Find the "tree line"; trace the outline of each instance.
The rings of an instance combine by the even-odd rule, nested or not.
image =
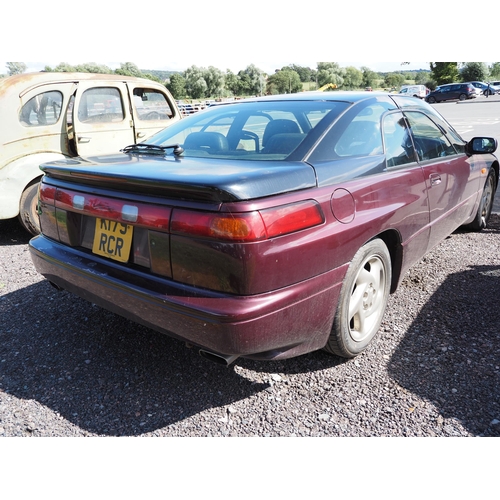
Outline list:
[[[335,62],[318,62],[316,69],[293,64],[277,69],[272,74],[268,74],[252,64],[234,74],[230,69],[223,71],[212,66],[205,67],[191,66],[182,72],[149,70],[141,70],[133,62],[125,62],[114,70],[104,64],[88,63],[73,66],[66,63],[61,63],[53,68],[46,66],[43,71],[54,72],[86,72],[132,76],[145,78],[163,83],[177,100],[188,99],[194,100],[270,94],[294,93],[306,90],[314,90],[328,84],[334,84],[338,90],[355,90],[369,87],[374,88],[398,89],[405,83],[423,84],[432,89],[441,84],[462,81],[500,79],[500,63],[494,63],[489,67],[483,62],[453,63],[429,62],[430,70],[404,71],[402,67],[409,63],[401,63],[402,71],[384,73],[372,71],[367,65],[359,69],[352,66],[344,67]],[[27,68],[24,63],[6,62],[9,75],[25,72]]]

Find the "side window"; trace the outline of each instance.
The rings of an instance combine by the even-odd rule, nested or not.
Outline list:
[[[172,111],[164,94],[157,90],[144,88],[135,88],[133,91],[133,105],[140,120],[154,121],[155,120],[166,120],[172,118]]]
[[[82,95],[78,110],[78,118],[81,122],[90,123],[105,123],[122,121],[125,116],[120,92],[117,88],[105,87],[99,87],[86,90]]]
[[[406,121],[401,113],[392,113],[383,118],[383,132],[386,154],[387,166],[390,167],[405,165],[416,161],[415,154]]]
[[[57,91],[50,91],[38,95],[29,100],[22,108],[20,114],[20,122],[25,126],[38,126],[55,124],[58,120],[61,114],[63,97],[61,92]]]
[[[407,112],[405,114],[409,122],[414,140],[416,150],[418,155],[419,161],[431,160],[436,158],[449,156],[458,154],[446,136],[443,130],[439,127],[424,114],[417,112]]]

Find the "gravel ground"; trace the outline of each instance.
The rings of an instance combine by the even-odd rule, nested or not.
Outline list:
[[[391,296],[379,336],[372,346],[357,359],[346,361],[320,351],[286,361],[266,363],[240,359],[230,369],[213,364],[182,343],[142,327],[73,296],[53,289],[33,268],[27,245],[29,238],[14,220],[0,222],[0,436],[465,436],[500,436],[500,350],[498,294],[500,275],[500,215],[493,214],[489,228],[482,233],[456,232],[408,272],[398,292]]]

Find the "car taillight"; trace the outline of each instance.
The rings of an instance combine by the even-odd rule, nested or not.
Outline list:
[[[186,210],[174,209],[171,222],[171,233],[186,234],[202,237],[206,237],[234,241],[258,241],[266,238],[265,226],[259,212],[239,213],[234,214],[224,213],[217,213],[197,212]]]
[[[257,241],[287,234],[319,225],[324,222],[324,216],[318,203],[312,200],[299,202],[253,212],[239,213],[227,213],[219,212],[215,213],[199,212],[181,209],[174,209],[171,222],[171,232],[177,234],[187,234],[201,237],[244,242]]]
[[[322,224],[325,219],[319,204],[313,199],[250,212],[213,212],[199,211],[125,201],[66,189],[58,188],[42,183],[40,189],[40,201],[46,204],[65,211],[112,220],[177,234],[235,242],[254,242],[292,233]]]
[[[323,214],[318,203],[310,199],[305,201],[263,210],[260,212],[264,221],[268,237],[272,237],[287,234],[318,225],[324,222]]]

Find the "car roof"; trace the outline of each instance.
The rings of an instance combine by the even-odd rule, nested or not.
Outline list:
[[[331,91],[329,92],[313,91],[289,94],[269,95],[244,99],[245,102],[260,101],[319,101],[338,101],[340,100],[354,103],[373,98],[377,96],[390,96],[391,94],[387,92],[346,91]],[[232,102],[242,102],[242,100]]]
[[[55,83],[59,83],[88,80],[120,81],[139,82],[141,81],[150,85],[155,82],[147,79],[113,74],[89,73],[67,72],[35,72],[33,73],[25,73],[4,78],[0,78],[0,96],[5,92],[21,94],[30,89],[44,84]]]

